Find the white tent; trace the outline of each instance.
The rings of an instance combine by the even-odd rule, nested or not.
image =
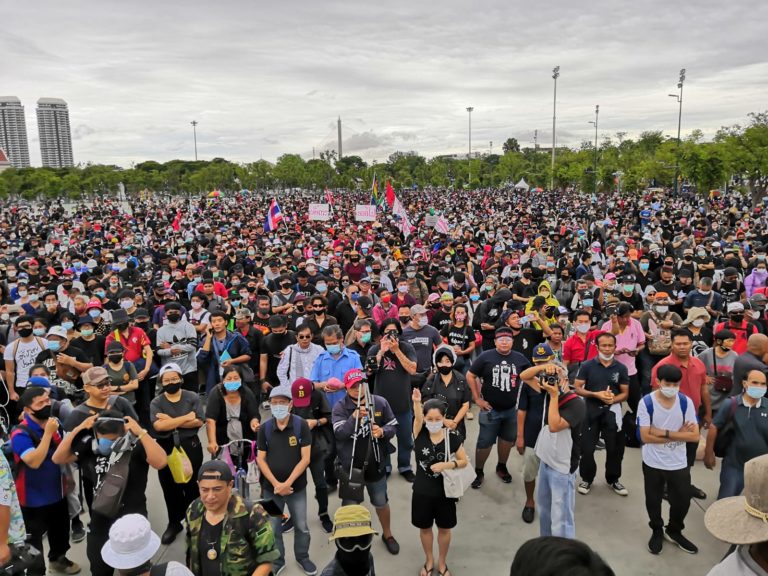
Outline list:
[[[529,190],[529,185],[525,182],[524,178],[520,178],[522,179],[515,185],[515,189],[521,190],[525,190],[525,191]]]

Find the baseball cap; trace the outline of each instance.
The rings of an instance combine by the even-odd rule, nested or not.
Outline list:
[[[104,367],[99,366],[95,366],[88,369],[82,374],[82,378],[84,385],[94,385],[105,380],[109,379],[109,375],[107,371]]]
[[[494,336],[495,338],[504,337],[513,337],[513,332],[511,328],[507,326],[501,326],[495,330]]]
[[[86,310],[97,309],[102,310],[103,306],[100,300],[94,298],[94,299],[89,300],[89,301],[86,307]]]
[[[539,345],[535,346],[532,354],[532,359],[535,361],[542,361],[551,359],[554,357],[554,353],[549,344],[544,343]]]
[[[198,472],[197,478],[198,482],[204,480],[220,480],[225,482],[229,482],[233,480],[233,476],[232,471],[227,463],[222,460],[210,460],[203,463]]]
[[[41,376],[33,376],[28,378],[27,386],[33,386],[46,388],[50,388],[50,382],[47,377]]]
[[[361,369],[354,368],[346,372],[344,376],[344,386],[348,389],[366,380],[365,374]]]
[[[160,380],[165,373],[170,372],[175,372],[181,375],[183,373],[181,369],[177,363],[172,362],[167,364],[166,364],[161,367],[158,373],[158,380]]]
[[[298,408],[304,408],[310,406],[311,396],[313,386],[312,381],[306,378],[298,378],[291,386],[291,393],[294,406]]]
[[[269,398],[283,397],[292,400],[292,389],[286,386],[275,386],[270,392]]]
[[[48,330],[47,335],[48,337],[53,336],[59,337],[67,340],[67,330],[61,326],[53,326]]]
[[[727,313],[739,312],[743,312],[744,310],[744,305],[739,302],[732,302],[727,305]]]

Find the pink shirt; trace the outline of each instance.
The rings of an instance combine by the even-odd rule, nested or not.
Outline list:
[[[616,334],[616,350],[628,349],[629,350],[638,350],[645,342],[645,335],[640,322],[634,318],[630,318],[630,322],[626,329],[622,333]],[[617,354],[616,359],[621,363],[627,367],[629,376],[637,374],[636,357],[628,354]],[[602,331],[610,333],[612,329],[612,324],[610,320],[602,326]]]

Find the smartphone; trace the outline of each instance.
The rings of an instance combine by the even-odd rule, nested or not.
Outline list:
[[[256,503],[261,505],[267,513],[269,515],[273,517],[282,517],[283,512],[277,504],[272,500],[260,500],[256,502]]]

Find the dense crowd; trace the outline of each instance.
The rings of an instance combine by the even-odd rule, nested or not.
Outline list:
[[[0,349],[5,359],[0,397],[5,435],[0,474],[0,566],[27,558],[29,575],[82,571],[67,555],[71,543],[85,540],[91,575],[193,574],[200,576],[281,574],[288,560],[282,534],[293,531],[293,557],[306,575],[374,576],[371,513],[361,505],[367,498],[379,522],[383,549],[394,555],[401,549],[392,527],[387,485],[396,480],[412,483],[411,523],[418,530],[424,553],[420,575],[447,574],[451,532],[467,509],[456,510],[465,489],[483,490],[489,457],[498,482],[514,481],[507,464],[513,449],[522,456],[526,500],[517,504],[526,524],[539,519],[541,542],[520,549],[520,555],[541,554],[553,546],[575,556],[582,551],[562,543],[576,537],[575,499],[598,489],[595,450],[605,450],[605,483],[620,498],[630,493],[621,481],[625,450],[641,449],[651,554],[659,554],[665,540],[689,554],[699,550],[683,533],[691,498],[707,498],[690,480],[698,452],[706,468],[719,468],[720,490],[707,515],[707,527],[720,539],[738,546],[711,574],[767,574],[765,458],[768,453],[768,407],[764,399],[768,366],[768,227],[763,210],[734,195],[703,197],[693,192],[585,195],[573,190],[551,192],[506,189],[469,191],[415,190],[400,193],[412,230],[390,210],[380,208],[375,222],[355,222],[355,204],[368,203],[369,193],[282,193],[276,196],[245,191],[211,198],[108,200],[86,205],[0,205]],[[159,537],[146,520],[149,469],[157,470],[169,521]],[[186,527],[186,563],[150,566],[158,545],[172,543]],[[336,555],[322,571],[309,556],[310,539],[321,530],[336,542]],[[308,204],[331,199],[331,220],[308,220]],[[464,444],[471,420],[479,430],[475,447]],[[592,574],[613,572],[592,554]],[[316,501],[308,504],[308,470]],[[666,522],[661,513],[664,498],[670,505]],[[432,227],[437,215],[449,231]],[[511,574],[525,573],[516,559]]]

